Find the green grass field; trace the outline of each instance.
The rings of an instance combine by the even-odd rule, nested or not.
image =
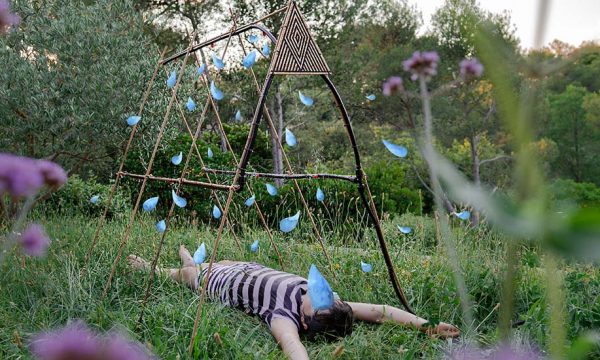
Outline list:
[[[96,227],[96,219],[80,217],[56,217],[41,219],[53,241],[46,259],[29,259],[11,252],[2,266],[0,285],[0,359],[28,359],[27,340],[35,332],[65,324],[68,319],[83,319],[94,328],[105,330],[119,327],[146,344],[159,356],[166,359],[188,359],[187,352],[198,302],[197,294],[160,276],[155,283],[140,332],[134,331],[145,289],[146,278],[121,263],[107,300],[99,300],[127,220],[115,220],[107,223],[84,277],[79,275]],[[499,301],[505,241],[500,235],[482,229],[471,229],[457,223],[454,227],[461,264],[471,298],[475,321],[469,332],[462,320],[452,274],[442,248],[436,245],[434,223],[428,218],[406,215],[401,218],[384,221],[384,229],[400,280],[413,307],[419,316],[453,323],[463,328],[465,337],[484,345],[498,341],[496,329],[497,312],[493,309]],[[275,238],[283,255],[287,271],[306,276],[311,262],[319,267],[342,299],[399,305],[387,276],[386,269],[373,234],[369,231],[351,247],[343,246],[341,240],[325,234],[327,248],[337,275],[332,276],[318,245],[311,235],[309,228],[300,227],[289,235],[276,234]],[[258,318],[208,302],[201,320],[193,358],[254,359],[281,359],[283,355],[264,324]],[[317,341],[307,343],[308,354],[315,359],[329,359],[337,345],[344,345],[343,359],[436,358],[450,345],[445,341],[431,339],[417,331],[389,324],[379,326],[358,323],[352,335],[333,343]],[[526,322],[515,331],[516,338],[545,350],[548,342],[544,258],[534,247],[520,249],[521,258],[515,295],[518,317]],[[600,271],[596,266],[562,263],[560,273],[565,285],[569,339],[600,325]],[[216,259],[240,259],[259,262],[275,268],[280,268],[265,233],[248,230],[240,236],[245,249],[241,253],[229,235],[223,239]],[[192,252],[203,241],[212,249],[217,227],[197,228],[188,224],[177,224],[168,232],[159,265],[178,266],[177,247],[184,243]],[[149,260],[156,249],[159,239],[152,219],[142,216],[135,224],[124,254],[135,253]],[[394,226],[400,223],[412,226],[415,230],[409,237],[401,236]],[[366,274],[360,270],[360,260],[373,263],[373,272]],[[249,246],[255,239],[260,239],[261,248],[258,253],[250,253]],[[213,339],[214,333],[220,333],[222,346]]]

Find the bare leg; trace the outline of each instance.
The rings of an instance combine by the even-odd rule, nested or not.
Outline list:
[[[182,263],[182,267],[180,268],[164,269],[157,267],[156,272],[168,276],[176,282],[185,284],[194,289],[197,285],[197,280],[199,272],[189,252],[184,246],[180,246],[179,253]],[[127,258],[128,263],[134,268],[142,271],[149,272],[150,270],[150,263],[138,256],[134,255],[129,255]]]

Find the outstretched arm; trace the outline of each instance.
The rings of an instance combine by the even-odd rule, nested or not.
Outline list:
[[[390,321],[398,324],[412,326],[432,336],[449,337],[456,337],[461,333],[458,329],[452,325],[444,323],[440,323],[435,327],[426,326],[427,320],[392,306],[374,304],[347,302],[352,307],[354,317],[359,320],[374,323],[382,323],[386,321]]]
[[[281,347],[284,353],[292,360],[309,360],[308,354],[303,344],[300,339],[296,325],[292,321],[281,318],[274,318],[271,322],[271,331],[277,342]]]

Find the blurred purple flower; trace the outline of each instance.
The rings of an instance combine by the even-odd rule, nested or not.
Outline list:
[[[10,12],[10,5],[8,0],[0,0],[0,34],[8,32],[11,26],[19,24],[20,20],[19,16],[15,14]]]
[[[57,188],[66,183],[67,179],[67,175],[63,168],[57,164],[53,162],[45,160],[38,160],[38,166],[42,175],[43,175],[46,185],[53,188]]]
[[[103,355],[105,359],[118,360],[146,360],[153,359],[153,357],[149,355],[143,346],[137,342],[133,342],[118,334],[113,334],[106,339],[106,341]]]
[[[480,349],[469,346],[465,346],[458,348],[456,348],[449,352],[445,358],[451,360],[540,360],[544,359],[540,353],[532,349],[526,349],[513,346],[510,344],[505,343],[495,348],[489,349]]]
[[[463,80],[467,80],[475,77],[479,77],[482,75],[484,68],[482,64],[475,57],[470,59],[464,59],[459,63],[460,71],[460,75]]]
[[[45,360],[57,360],[82,359],[99,360],[102,344],[98,336],[81,321],[75,321],[64,328],[42,333],[36,336],[30,345],[30,349],[36,359]]]
[[[408,59],[402,62],[404,70],[412,73],[411,78],[413,81],[417,80],[420,75],[425,77],[427,79],[437,74],[437,67],[440,59],[436,51],[425,52],[415,51],[412,56]]]
[[[49,246],[51,241],[45,233],[42,226],[38,224],[31,224],[23,233],[20,238],[20,243],[23,250],[27,255],[39,257],[45,255]]]
[[[384,96],[389,96],[398,92],[402,90],[403,88],[403,81],[401,77],[397,76],[393,76],[389,78],[383,83],[382,90]]]
[[[64,170],[58,165],[52,162],[45,160],[38,160],[5,153],[0,153],[0,195],[7,191],[14,197],[30,196],[35,195],[44,184],[54,188],[58,187],[67,181],[67,176]]]

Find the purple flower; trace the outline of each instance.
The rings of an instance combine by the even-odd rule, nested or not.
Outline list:
[[[51,241],[45,233],[42,226],[38,224],[31,224],[23,233],[20,238],[20,243],[23,250],[27,255],[39,257],[45,255],[49,246]]]
[[[463,80],[467,80],[472,78],[479,77],[482,75],[484,68],[482,64],[475,57],[470,59],[464,59],[459,63],[460,71],[460,75]]]
[[[20,20],[19,16],[15,14],[10,12],[10,5],[8,0],[0,0],[0,34],[8,32],[11,26],[19,24]]]
[[[383,83],[383,89],[382,91],[384,96],[389,96],[398,92],[402,90],[403,88],[403,79],[398,76],[393,76],[389,78]]]
[[[38,160],[38,167],[40,171],[44,178],[46,185],[53,188],[57,188],[66,183],[67,179],[67,175],[63,168],[57,164],[53,162],[45,160]]]
[[[54,188],[58,187],[67,181],[67,176],[64,170],[58,165],[52,162],[45,160],[38,160],[4,153],[0,153],[0,196],[5,192],[9,192],[13,197],[34,196],[44,184]]]
[[[137,342],[133,342],[118,334],[113,334],[106,339],[104,351],[104,358],[114,360],[146,360],[153,359],[153,357],[149,355],[143,346]]]
[[[437,74],[437,67],[440,59],[436,51],[425,52],[415,51],[411,57],[403,62],[404,70],[412,73],[411,78],[413,81],[418,79],[419,76],[423,76],[427,79]]]
[[[99,360],[100,356],[102,343],[96,334],[81,321],[75,321],[64,328],[42,333],[36,336],[30,345],[30,349],[36,359],[45,360],[57,360],[82,359]]]

